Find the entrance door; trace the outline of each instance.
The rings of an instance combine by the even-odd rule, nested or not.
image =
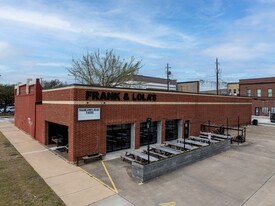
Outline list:
[[[255,115],[258,116],[260,115],[260,108],[259,107],[255,107]]]

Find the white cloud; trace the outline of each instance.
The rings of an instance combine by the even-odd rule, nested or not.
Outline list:
[[[96,12],[91,13],[94,15],[92,19],[86,17],[82,18],[74,16],[70,16],[71,21],[67,19],[61,14],[57,15],[50,13],[36,11],[36,12],[8,7],[2,7],[0,10],[0,19],[2,19],[14,22],[21,23],[21,25],[30,27],[33,29],[38,29],[43,28],[55,30],[60,32],[64,31],[62,35],[52,32],[48,32],[55,37],[57,35],[65,40],[69,34],[65,32],[71,32],[81,37],[84,35],[91,37],[93,36],[107,38],[113,38],[133,42],[138,44],[156,48],[180,48],[184,45],[187,47],[194,44],[195,39],[191,36],[155,22],[150,19],[132,19],[135,28],[129,27],[123,24],[116,24],[124,20],[120,19],[115,20],[119,14],[118,12],[112,13],[115,17],[112,19],[105,19],[102,17],[102,13]],[[131,18],[130,20],[125,20],[125,22],[131,22]]]
[[[0,60],[5,60],[10,61],[10,58],[14,58],[18,57],[18,55],[22,54],[22,50],[18,49],[13,46],[8,42],[4,41],[0,41]]]
[[[238,42],[233,42],[231,43],[226,43],[210,47],[202,51],[202,54],[213,58],[218,57],[222,58],[223,60],[232,61],[253,60],[262,56],[270,49],[270,46],[264,43],[259,43],[248,45],[243,45]]]
[[[66,67],[70,66],[63,63],[51,62],[45,62],[43,63],[37,63],[34,65],[39,66],[54,67]]]
[[[9,43],[7,42],[0,42],[0,55],[1,53],[0,59],[1,57],[1,56],[5,54],[10,47]]]
[[[2,19],[29,24],[42,27],[57,29],[70,31],[75,32],[79,32],[81,31],[77,28],[71,25],[71,23],[57,16],[48,14],[46,13],[41,13],[30,11],[18,9],[7,7],[1,7],[0,10],[0,19]]]
[[[270,4],[275,3],[275,0],[257,0],[261,3],[263,3]]]
[[[201,1],[199,4],[195,14],[197,16],[201,19],[203,19],[203,21],[208,20],[212,20],[221,16],[224,14],[225,6],[222,0],[216,0],[212,1]]]

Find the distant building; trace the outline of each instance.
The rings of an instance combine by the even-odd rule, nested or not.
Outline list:
[[[228,93],[227,94],[231,96],[238,96],[239,94],[239,83],[237,82],[238,83],[234,82],[236,83],[229,83],[228,82],[227,87],[228,92],[227,90]]]
[[[198,93],[207,94],[217,94],[217,90],[209,90],[205,91],[201,91]],[[219,89],[219,95],[227,95],[227,89]]]
[[[134,81],[126,83],[128,84],[130,88],[148,89],[155,90],[167,90],[167,79],[163,78],[152,77],[148,76],[139,75],[135,75],[133,80]],[[177,81],[175,80],[169,80],[169,90],[174,91],[176,91],[177,85]]]
[[[275,111],[275,77],[270,77],[266,78],[244,79],[239,80],[240,94],[240,96],[252,97],[252,114],[258,116],[265,116],[269,115],[270,112],[274,113]]]
[[[177,85],[177,90],[183,92],[199,93],[200,89],[200,82],[198,81],[189,81],[187,82],[178,82]]]

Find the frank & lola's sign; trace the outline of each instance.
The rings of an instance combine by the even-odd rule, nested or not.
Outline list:
[[[101,91],[103,92],[93,91],[86,91],[86,100],[105,101],[109,101],[107,100],[114,101],[156,101],[156,94],[150,93],[134,93],[130,94],[126,92],[123,93],[119,92],[107,92]]]

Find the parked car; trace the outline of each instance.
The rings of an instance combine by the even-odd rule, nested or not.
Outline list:
[[[275,113],[271,113],[270,115],[270,119],[272,123],[275,123]]]
[[[13,106],[7,106],[6,109],[6,113],[14,113],[15,109],[15,107]],[[0,111],[0,113],[4,113],[4,108],[1,108]]]
[[[14,113],[15,110],[14,106],[9,106],[6,108],[6,112],[9,113]]]

